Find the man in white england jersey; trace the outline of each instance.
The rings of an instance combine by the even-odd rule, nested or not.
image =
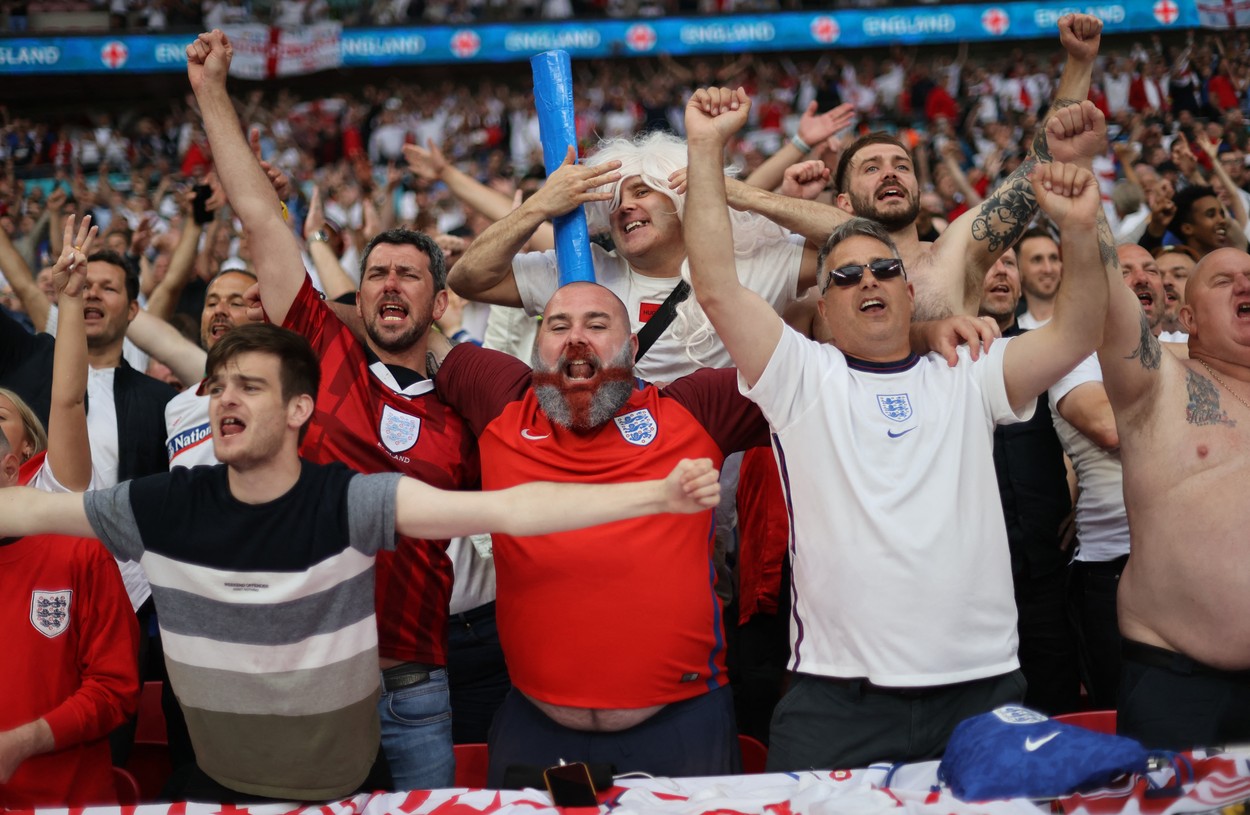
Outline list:
[[[1031,181],[1041,207],[1061,228],[1069,274],[1049,325],[984,350],[961,348],[956,364],[911,353],[907,339],[916,296],[890,234],[877,223],[858,218],[835,228],[819,258],[820,312],[834,336],[832,346],[813,343],[787,327],[762,300],[740,285],[734,273],[720,164],[724,144],[745,123],[750,103],[742,89],[700,89],[686,106],[690,179],[685,221],[694,291],[738,367],[741,387],[769,418],[794,520],[790,552],[793,568],[792,685],[773,716],[769,770],[865,766],[876,761],[909,761],[937,757],[958,721],[1022,696],[1025,684],[1018,670],[1016,622],[1007,540],[992,458],[992,427],[1030,418],[1037,395],[1088,354],[1098,341],[1108,293],[1099,243],[1110,246],[1096,181],[1088,165],[1056,163],[1038,168]],[[1086,154],[1095,141],[1105,140],[1105,121],[1089,102],[1057,111],[1047,132],[1058,163]]]

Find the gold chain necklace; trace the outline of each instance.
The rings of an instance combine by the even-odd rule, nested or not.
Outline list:
[[[1206,369],[1211,376],[1240,402],[1244,406],[1250,410],[1250,404],[1236,392],[1217,374],[1212,369],[1205,361],[1199,359],[1200,364]]]

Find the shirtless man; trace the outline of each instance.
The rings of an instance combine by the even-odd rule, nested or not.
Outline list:
[[[1115,413],[1124,475],[1124,491],[1133,553],[1121,577],[1118,600],[1124,662],[1119,700],[1119,731],[1155,748],[1183,749],[1198,745],[1218,745],[1250,739],[1250,572],[1240,566],[1249,511],[1241,493],[1250,471],[1250,309],[1250,255],[1232,247],[1213,251],[1194,268],[1179,317],[1189,336],[1189,361],[1164,352],[1145,322],[1137,298],[1126,287],[1113,285],[1103,344],[1099,351],[1107,394]]]

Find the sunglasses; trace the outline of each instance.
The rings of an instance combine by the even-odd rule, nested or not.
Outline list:
[[[885,258],[873,261],[866,265],[856,264],[845,266],[831,270],[821,291],[822,295],[833,285],[842,288],[858,285],[862,281],[865,269],[871,271],[874,278],[879,281],[891,279],[905,274],[902,261],[897,258]]]

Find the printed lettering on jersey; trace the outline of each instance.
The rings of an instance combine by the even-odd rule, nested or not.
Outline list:
[[[384,445],[390,452],[398,454],[410,449],[416,444],[420,433],[421,419],[401,412],[388,405],[384,405],[379,428],[379,435]]]
[[[168,456],[171,461],[180,453],[189,448],[211,439],[211,424],[207,423],[181,431],[167,441],[167,450]]]
[[[36,590],[32,592],[30,618],[32,625],[42,634],[49,638],[53,638],[67,631],[70,619],[70,609],[73,591],[67,589],[58,591],[48,591]]]
[[[642,302],[639,306],[639,322],[644,323],[648,322],[655,314],[663,303],[654,303]]]
[[[880,410],[886,417],[896,422],[904,422],[912,417],[912,409],[908,394],[878,394],[877,399]]]
[[[656,421],[649,410],[645,408],[613,418],[625,440],[630,443],[639,446],[647,446],[656,438],[658,427]]]

